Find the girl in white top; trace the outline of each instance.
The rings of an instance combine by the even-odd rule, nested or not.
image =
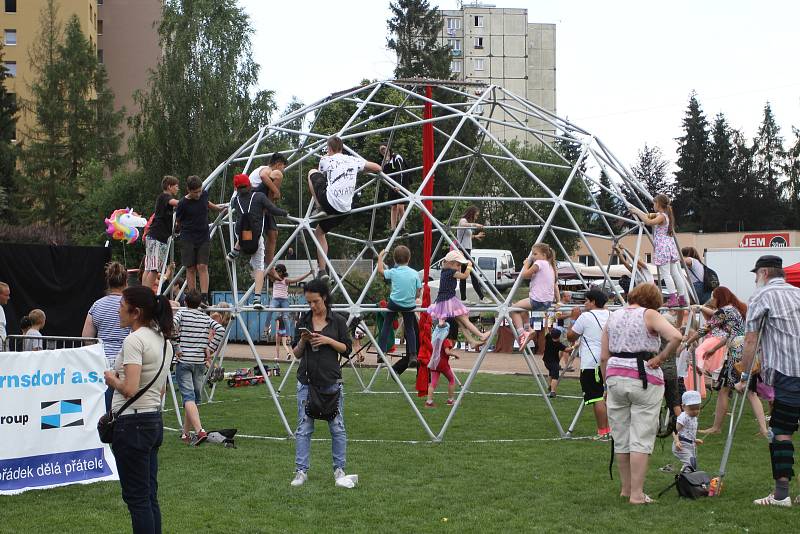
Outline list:
[[[105,382],[115,390],[112,403],[112,411],[117,417],[111,445],[115,458],[124,500],[130,510],[133,532],[161,532],[161,516],[157,497],[158,451],[163,439],[163,423],[161,415],[161,399],[173,355],[172,345],[164,340],[172,335],[173,323],[172,309],[166,296],[156,296],[150,288],[142,286],[125,288],[120,303],[120,327],[130,327],[131,333],[126,338],[113,370],[105,371]],[[141,396],[121,413],[121,409],[126,401],[147,387]]]
[[[275,269],[276,275],[273,282],[272,291],[272,298],[269,307],[286,309],[290,308],[288,289],[289,285],[297,283],[314,274],[310,271],[302,276],[294,278],[289,278],[286,266],[283,264],[276,264]],[[265,329],[269,328],[275,333],[276,341],[279,341],[280,335],[276,323],[276,328],[271,328],[273,315],[278,314],[282,322],[283,330],[288,333],[289,314],[285,312],[279,312],[269,311],[266,316],[265,323]]]
[[[705,276],[705,267],[700,258],[698,251],[693,247],[682,247],[681,252],[684,263],[687,268],[689,279],[695,291],[699,304],[705,304],[711,298],[711,294],[705,290],[704,278]]]
[[[21,328],[25,337],[28,338],[23,340],[23,351],[34,351],[43,350],[43,346],[41,330],[44,328],[46,321],[45,313],[40,309],[35,309],[30,311],[28,315],[21,320]]]

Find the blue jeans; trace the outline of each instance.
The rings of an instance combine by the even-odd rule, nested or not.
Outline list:
[[[391,311],[384,314],[384,322],[379,337],[379,344],[384,353],[394,344],[390,340],[391,330],[392,324],[398,312],[402,314],[404,323],[407,355],[418,355],[417,343],[418,339],[416,315],[413,311],[415,307],[406,308],[398,305],[389,299],[387,307]]]
[[[142,414],[122,415],[115,424],[111,446],[116,462],[123,498],[131,514],[132,530],[134,534],[161,534],[161,514],[157,497],[158,451],[163,439],[163,424],[160,411]]]
[[[296,443],[296,470],[307,472],[310,466],[310,455],[311,437],[315,428],[315,420],[307,416],[305,412],[305,405],[308,399],[308,385],[297,382],[298,427],[295,433]],[[346,462],[346,433],[343,415],[343,389],[342,384],[338,383],[322,388],[324,393],[333,393],[337,388],[340,392],[338,410],[338,414],[334,420],[328,423],[332,439],[333,470],[340,468],[344,470]]]
[[[200,403],[202,396],[202,390],[207,370],[204,364],[186,363],[179,360],[176,365],[175,372],[176,381],[183,400],[184,405],[188,402]]]
[[[277,327],[272,327],[272,321],[273,315],[276,315],[276,325],[278,316],[282,321],[283,328],[286,335],[291,335],[290,321],[288,312],[278,312],[268,311],[265,319],[267,326],[269,324],[274,335],[278,333]],[[289,309],[290,305],[289,300],[285,298],[272,298],[269,305],[270,308],[278,308]]]

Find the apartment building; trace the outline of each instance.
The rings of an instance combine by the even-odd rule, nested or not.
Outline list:
[[[497,85],[520,97],[524,98],[552,113],[556,114],[556,28],[554,24],[528,23],[528,9],[499,8],[485,4],[465,4],[458,10],[440,10],[444,21],[441,39],[442,45],[449,45],[452,50],[451,71],[461,80]],[[492,117],[506,121],[524,120],[526,127],[555,133],[549,124],[517,113],[511,114],[497,109],[492,111]],[[537,141],[535,137],[525,131],[493,124],[489,130],[503,140],[516,139],[533,143]],[[519,103],[508,97],[505,101],[510,106],[520,107]]]
[[[148,69],[155,68],[160,54],[156,24],[160,18],[161,6],[160,0],[56,0],[58,20],[63,27],[73,15],[77,15],[81,23],[82,30],[97,51],[99,59],[105,64],[109,75],[109,83],[115,95],[115,104],[117,108],[125,107],[127,116],[135,111],[132,95],[135,90],[145,87]],[[3,30],[3,60],[11,76],[5,81],[7,89],[16,95],[20,101],[30,100],[30,87],[34,77],[29,60],[30,48],[35,42],[40,30],[42,9],[47,5],[47,0],[0,0],[2,7],[0,14],[0,26]],[[18,118],[17,129],[18,135],[33,126],[34,114],[22,112]]]

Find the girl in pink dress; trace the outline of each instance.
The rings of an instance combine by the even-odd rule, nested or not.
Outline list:
[[[654,250],[653,263],[657,266],[659,277],[663,280],[669,295],[666,304],[669,307],[687,306],[687,291],[680,268],[681,256],[677,248],[674,237],[674,216],[670,198],[662,193],[654,197],[654,209],[656,213],[649,214],[629,204],[630,211],[641,219],[644,224],[654,227],[653,234]]]

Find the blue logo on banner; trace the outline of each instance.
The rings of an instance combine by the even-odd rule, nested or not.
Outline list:
[[[81,426],[84,424],[82,416],[82,399],[73,399],[71,400],[49,401],[41,402],[41,429],[52,429]]]
[[[0,491],[16,490],[21,489],[71,483],[105,477],[113,474],[104,458],[104,450],[100,448],[34,456],[4,460],[0,460]]]

